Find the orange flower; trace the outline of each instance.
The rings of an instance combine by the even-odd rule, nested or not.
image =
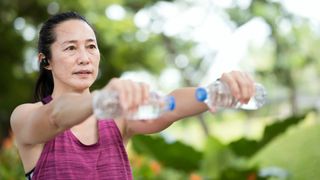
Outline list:
[[[247,180],[256,180],[257,178],[255,173],[252,173],[247,176]]]
[[[156,175],[160,173],[161,169],[161,165],[156,161],[152,161],[150,164],[150,168],[152,172]]]
[[[202,178],[199,174],[195,173],[191,173],[189,177],[189,180],[202,180]]]

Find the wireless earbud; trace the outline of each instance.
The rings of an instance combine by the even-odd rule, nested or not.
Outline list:
[[[48,62],[47,58],[42,58],[40,63],[41,63],[42,66],[45,67],[49,66],[49,60]]]

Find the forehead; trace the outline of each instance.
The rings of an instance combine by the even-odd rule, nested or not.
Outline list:
[[[56,41],[58,42],[62,42],[70,40],[75,40],[79,41],[89,39],[96,39],[95,34],[92,28],[85,22],[81,20],[67,20],[57,25],[55,29],[54,30],[56,37]]]

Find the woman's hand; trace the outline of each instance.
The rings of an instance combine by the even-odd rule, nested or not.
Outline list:
[[[223,83],[227,84],[227,85],[230,89],[232,96],[234,96],[240,103],[245,104],[249,102],[250,98],[254,95],[255,91],[254,81],[251,76],[250,77],[247,73],[239,71],[232,71],[228,73],[223,73],[220,79]],[[215,112],[216,110],[213,106],[210,110],[210,111]]]
[[[139,82],[135,82],[131,80],[125,80],[117,78],[114,78],[110,80],[110,81],[103,89],[116,91],[119,95],[120,104],[124,111],[131,112],[133,112],[137,110],[138,106],[147,102],[149,98],[149,85]]]

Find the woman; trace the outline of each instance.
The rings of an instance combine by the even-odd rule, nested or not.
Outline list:
[[[148,122],[142,121],[132,121],[122,118],[111,121],[98,121],[93,114],[92,95],[89,89],[97,77],[100,56],[95,33],[89,23],[81,16],[73,12],[68,12],[53,16],[43,24],[39,37],[38,49],[39,53],[40,75],[37,83],[35,96],[38,102],[23,104],[17,107],[11,115],[11,125],[16,138],[18,148],[27,178],[32,179],[132,179],[132,174],[124,145],[133,135],[155,133],[166,128],[179,119],[206,111],[208,108],[205,104],[197,102],[194,97],[195,87],[176,89],[171,94],[176,98],[176,109],[163,115],[156,120]],[[117,91],[119,95],[120,103],[125,112],[134,112],[138,106],[148,100],[149,89],[147,84],[114,78],[102,89]],[[252,79],[244,73],[234,71],[222,75],[221,80],[226,82],[231,88],[232,94],[242,102],[247,102],[254,93]]]

